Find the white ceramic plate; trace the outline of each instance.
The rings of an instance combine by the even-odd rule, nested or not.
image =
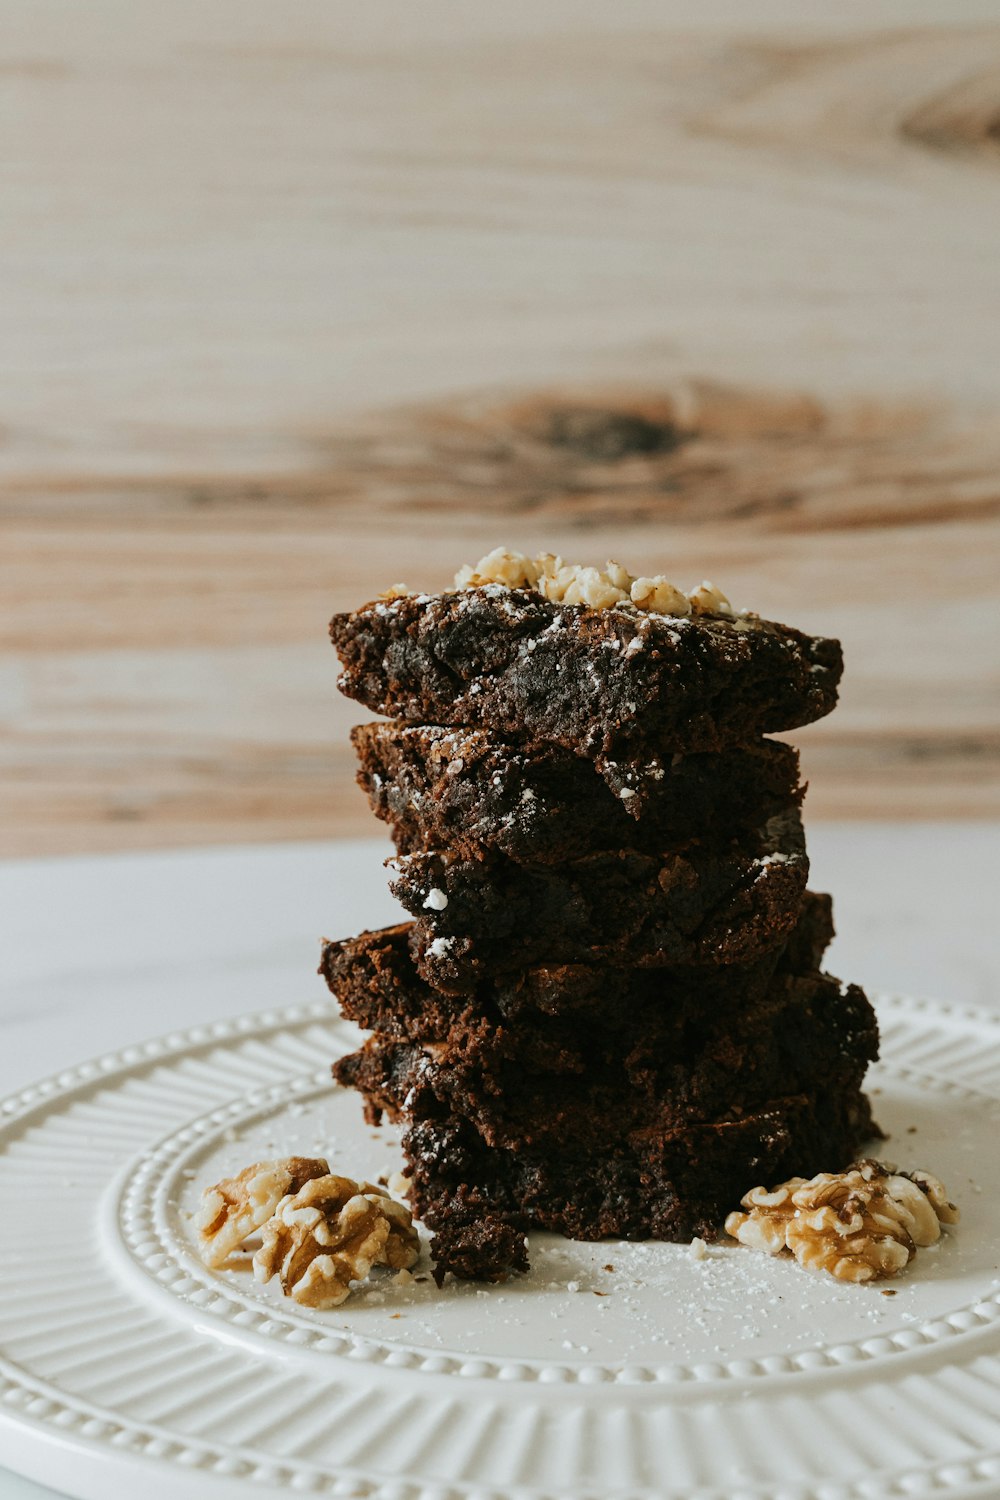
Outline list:
[[[736,1246],[716,1247],[700,1262],[683,1246],[532,1239],[532,1274],[501,1287],[393,1285],[386,1276],[331,1313],[309,1313],[240,1272],[210,1273],[196,1259],[188,1217],[202,1185],[267,1154],[322,1153],[349,1175],[371,1177],[401,1164],[395,1134],[363,1125],[357,1097],[329,1084],[328,1060],[355,1045],[357,1033],[325,1004],[205,1027],[91,1062],[6,1100],[0,1119],[0,1462],[83,1500],[224,1500],[309,1494],[403,1500],[645,1500],[652,1496],[711,1500],[879,1500],[910,1495],[1000,1495],[1000,1019],[891,996],[880,1001],[884,1061],[871,1076],[888,1159],[937,1173],[963,1208],[963,1223],[889,1287],[846,1287]]]

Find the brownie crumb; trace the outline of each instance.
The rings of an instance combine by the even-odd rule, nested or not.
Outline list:
[[[509,1222],[494,1215],[485,1214],[479,1218],[469,1221],[459,1219],[447,1220],[438,1227],[431,1240],[431,1253],[434,1263],[432,1275],[440,1288],[449,1272],[457,1279],[496,1283],[507,1279],[513,1273],[527,1271],[529,1265],[525,1233]]]

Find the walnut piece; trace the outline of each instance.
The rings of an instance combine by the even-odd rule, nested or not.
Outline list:
[[[534,558],[503,548],[496,548],[473,565],[465,565],[455,576],[455,587],[461,590],[493,584],[533,590],[552,602],[602,609],[623,605],[642,611],[684,618],[692,614],[712,614],[734,619],[735,612],[725,595],[711,583],[703,583],[689,595],[677,588],[662,575],[634,577],[619,563],[609,559],[604,570],[578,564],[565,564],[561,557],[551,554],[540,554]],[[753,618],[744,615],[740,617],[748,626]]]
[[[323,1309],[339,1305],[349,1296],[352,1281],[364,1279],[375,1264],[384,1264],[395,1270],[408,1269],[418,1259],[419,1243],[409,1211],[380,1187],[334,1175],[312,1178],[297,1192],[282,1199],[262,1233],[262,1244],[253,1261],[255,1278],[264,1283],[277,1276],[284,1292],[302,1305]]]
[[[725,1221],[726,1232],[747,1246],[775,1255],[788,1249],[806,1269],[824,1271],[845,1282],[865,1282],[897,1275],[913,1257],[917,1249],[937,1242],[941,1224],[956,1224],[960,1215],[939,1180],[923,1172],[901,1173],[872,1159],[862,1159],[840,1173],[821,1173],[811,1179],[792,1178],[769,1191],[762,1187],[753,1188],[741,1199],[746,1212],[732,1212]]]
[[[247,1167],[236,1177],[225,1179],[204,1190],[196,1225],[200,1233],[202,1258],[209,1267],[218,1268],[271,1218],[280,1201],[287,1195],[297,1193],[309,1179],[329,1174],[329,1165],[325,1160],[292,1157],[282,1160],[259,1162]]]
[[[733,617],[735,612],[727,597],[715,585],[708,581],[704,581],[689,595],[691,610],[696,615],[706,614]]]
[[[683,617],[692,613],[692,605],[688,597],[674,586],[662,574],[651,577],[640,577],[631,581],[629,586],[631,602],[638,608],[646,611]]]
[[[466,565],[455,575],[456,588],[476,587],[490,582],[502,583],[512,588],[534,588],[538,582],[540,571],[539,563],[520,553],[499,547],[483,557],[475,566]]]
[[[396,1171],[389,1176],[387,1184],[388,1191],[397,1198],[408,1198],[412,1189],[412,1178],[402,1171]]]

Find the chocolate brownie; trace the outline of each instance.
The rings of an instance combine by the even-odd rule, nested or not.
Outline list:
[[[394,1119],[438,1119],[456,1116],[468,1120],[487,1144],[518,1150],[548,1144],[556,1152],[623,1142],[646,1130],[665,1132],[727,1114],[754,1111],[780,1093],[809,1093],[834,1084],[859,1086],[869,1062],[877,1056],[877,1027],[872,1009],[861,989],[816,973],[804,976],[777,976],[766,996],[754,1006],[688,1013],[662,1007],[655,1026],[623,1037],[613,1032],[572,1030],[543,1018],[534,1026],[494,1027],[483,1021],[454,1031],[446,1043],[400,1042],[377,1034],[333,1066],[336,1080],[363,1092],[373,1122],[385,1111]]]
[[[594,1031],[618,1039],[655,1027],[660,1010],[687,1015],[752,1005],[762,997],[776,972],[806,973],[818,969],[833,934],[830,897],[807,891],[796,926],[785,947],[772,950],[750,964],[641,969],[579,964],[539,965],[509,974],[493,974],[466,992],[444,992],[430,987],[417,972],[410,953],[411,923],[403,924],[324,945],[320,969],[345,1016],[363,1028],[397,1040],[444,1041],[456,1030],[483,1021],[492,1026],[526,1026],[537,1036],[541,1019],[561,1023],[563,1034],[577,1036]]]
[[[449,1271],[458,1279],[491,1282],[506,1280],[511,1272],[525,1271],[529,1269],[526,1234],[507,1219],[487,1213],[483,1214],[473,1212],[468,1218],[462,1218],[459,1205],[455,1204],[441,1219],[431,1241],[434,1280],[440,1287]]]
[[[804,897],[798,920],[780,954],[778,969],[795,974],[803,974],[821,968],[823,958],[835,935],[832,898],[829,894],[806,891]]]
[[[415,920],[324,948],[321,968],[345,1015],[375,1031],[362,1048],[334,1064],[334,1077],[364,1094],[368,1119],[402,1119],[413,1208],[432,1230],[436,1275],[491,1280],[527,1266],[524,1232],[534,1226],[585,1239],[714,1237],[749,1185],[843,1165],[874,1129],[860,1082],[877,1049],[877,1026],[864,992],[818,972],[832,929],[829,898],[808,894],[796,752],[761,737],[814,721],[834,708],[842,665],[839,643],[743,614],[708,584],[684,596],[663,578],[635,578],[610,562],[606,574],[499,551],[458,576],[467,587],[440,595],[389,595],[330,622],[346,694],[398,722],[362,725],[353,732],[363,789],[397,842],[391,887]]]
[[[759,831],[718,848],[695,843],[676,853],[654,856],[627,849],[594,855],[559,866],[523,866],[498,855],[483,861],[453,859],[437,851],[401,856],[390,862],[392,892],[415,918],[412,937],[414,959],[420,975],[437,988],[466,988],[482,976],[544,963],[579,963],[645,967],[749,962],[787,940],[798,918],[809,870],[798,808]]]
[[[797,751],[775,740],[719,753],[654,757],[630,787],[626,779],[613,789],[588,761],[562,748],[501,739],[483,730],[378,722],[355,727],[351,736],[360,761],[359,781],[376,815],[390,824],[400,853],[439,848],[472,860],[492,849],[520,862],[547,864],[572,860],[597,851],[628,847],[652,854],[695,839],[750,831],[800,799]]]
[[[533,590],[491,585],[454,592],[378,600],[333,618],[329,631],[342,661],[341,690],[377,713],[412,723],[472,726],[561,746],[584,757],[641,766],[664,754],[721,750],[817,720],[834,708],[843,664],[840,643],[752,617],[695,616],[682,618],[645,612],[623,605],[608,609],[551,603]]]
[[[821,1088],[810,1095],[782,1096],[749,1116],[727,1116],[665,1134],[650,1132],[624,1147],[560,1153],[534,1148],[511,1150],[487,1147],[469,1123],[457,1118],[415,1123],[402,1138],[411,1176],[410,1205],[431,1230],[472,1222],[480,1216],[503,1220],[520,1229],[543,1229],[586,1241],[612,1237],[685,1241],[696,1235],[715,1240],[727,1214],[751,1185],[841,1168],[877,1130],[872,1121],[869,1102],[855,1085],[841,1088]],[[462,1273],[476,1276],[474,1263]]]

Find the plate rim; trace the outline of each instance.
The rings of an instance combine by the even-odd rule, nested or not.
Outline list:
[[[5,1357],[0,1358],[0,1428],[14,1440],[19,1471],[43,1483],[65,1486],[72,1471],[74,1492],[82,1500],[107,1500],[109,1474],[127,1461],[129,1472],[140,1474],[150,1500],[170,1499],[189,1490],[194,1473],[222,1500],[245,1493],[248,1477],[254,1494],[286,1500],[290,1490],[391,1500],[503,1500],[518,1494],[536,1500],[565,1500],[564,1491],[541,1486],[497,1488],[465,1481],[440,1484],[362,1476],[348,1469],[320,1484],[296,1483],[297,1463],[283,1467],[278,1458],[269,1465],[235,1459],[224,1444],[178,1435],[172,1446],[191,1450],[186,1461],[165,1465],[154,1440],[139,1450],[113,1447],[114,1429],[156,1426],[98,1407],[82,1422],[52,1425],[59,1404],[68,1414],[87,1402],[70,1394],[61,1404],[59,1391]],[[11,1134],[33,1114],[110,1083],[116,1075],[131,1074],[175,1058],[288,1027],[335,1023],[346,1027],[333,998],[271,1008],[174,1031],[91,1058],[12,1093],[0,1102],[0,1152]],[[1000,1494],[1000,1441],[995,1452],[891,1475],[879,1474],[877,1492],[861,1479],[789,1487],[792,1500],[863,1500],[916,1493],[909,1482],[918,1471],[929,1494],[973,1496]],[[985,1009],[899,994],[875,992],[871,998],[881,1014],[894,1012],[916,1017],[925,1012],[944,1022],[958,1022],[1000,1037],[1000,1018]],[[700,1379],[675,1386],[658,1381],[644,1392],[670,1402],[705,1390],[709,1382]],[[285,1085],[244,1090],[237,1101],[244,1110],[258,1108],[287,1091]],[[779,1489],[746,1485],[747,1500],[779,1495]],[[717,1491],[699,1487],[692,1496],[716,1497]],[[746,1361],[736,1361],[740,1378],[747,1380]],[[896,1066],[902,1071],[923,1072],[902,1060]],[[965,1089],[946,1074],[938,1075],[946,1085]],[[84,1470],[89,1463],[97,1476],[92,1485]],[[512,1370],[507,1390],[522,1383]],[[1000,1097],[969,1084],[970,1091]],[[159,1139],[168,1141],[180,1132],[172,1131]]]

